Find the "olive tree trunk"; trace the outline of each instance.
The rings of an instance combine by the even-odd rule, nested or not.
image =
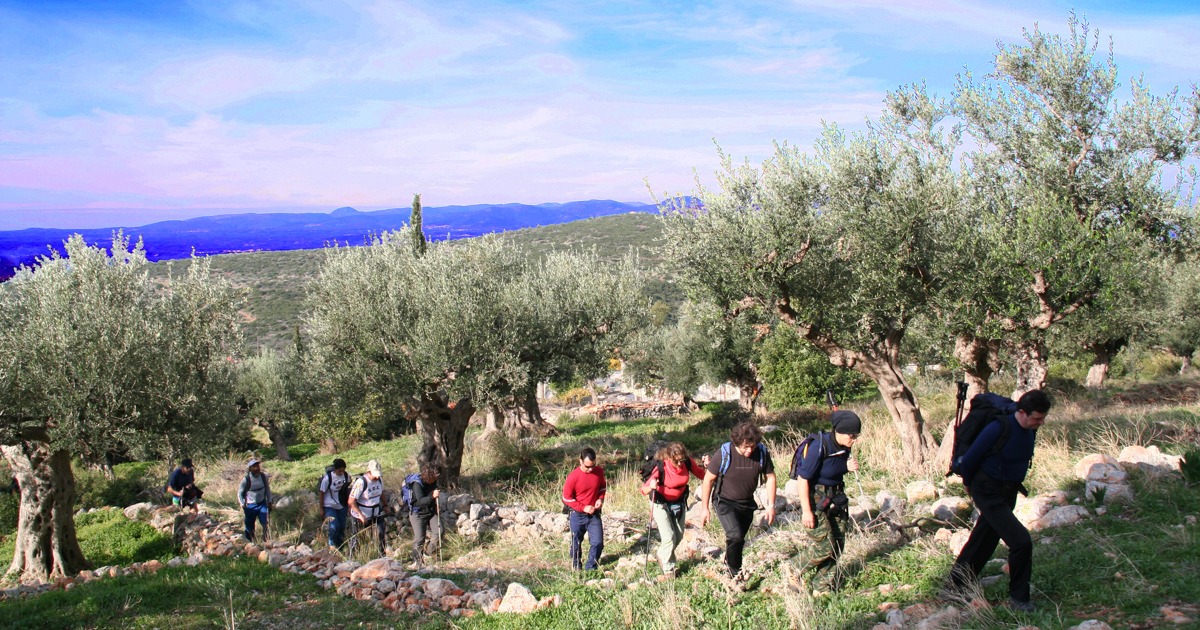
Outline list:
[[[971,334],[961,333],[955,338],[954,356],[964,369],[964,381],[968,384],[967,401],[978,394],[988,392],[990,378],[999,368],[999,353],[1001,345],[999,340],[982,338]]]
[[[470,400],[446,401],[442,396],[435,394],[426,394],[421,400],[421,412],[417,421],[418,429],[423,441],[421,464],[430,463],[430,458],[436,458],[443,469],[443,478],[447,485],[455,485],[460,475],[467,428],[476,409]]]
[[[1015,347],[1016,363],[1016,385],[1011,398],[1015,400],[1025,393],[1033,390],[1042,389],[1046,386],[1048,371],[1048,355],[1045,341],[1039,338],[1018,342]]]
[[[549,436],[558,434],[556,428],[544,419],[540,411],[540,406],[535,396],[527,396],[508,408],[493,404],[489,407],[485,423],[485,433],[490,433],[502,431],[511,438],[516,439],[531,436]]]
[[[288,450],[288,446],[284,431],[274,422],[263,423],[263,425],[268,434],[270,440],[277,453],[277,458],[281,461],[292,461]]]
[[[6,576],[26,582],[43,582],[54,578],[72,576],[89,567],[78,543],[73,515],[75,497],[74,482],[69,452],[62,450],[52,450],[44,442],[24,442],[18,445],[6,445],[0,447],[20,487],[20,504],[13,561]]]
[[[1093,355],[1093,361],[1086,378],[1085,386],[1089,388],[1103,388],[1113,359],[1127,343],[1127,339],[1121,338],[1094,343],[1090,345]]]

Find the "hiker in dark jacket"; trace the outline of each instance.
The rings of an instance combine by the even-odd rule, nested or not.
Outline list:
[[[271,508],[272,500],[268,477],[261,469],[260,462],[257,458],[252,458],[247,465],[247,473],[239,486],[237,497],[245,515],[245,525],[244,534],[247,540],[254,541],[255,537],[255,520],[262,524],[265,538],[267,532],[269,513]]]
[[[1010,607],[1027,613],[1034,610],[1030,590],[1033,545],[1028,531],[1013,513],[1018,492],[1024,492],[1023,483],[1032,460],[1037,429],[1044,424],[1052,402],[1042,390],[1034,390],[1023,394],[1016,403],[1016,413],[1002,416],[985,427],[958,463],[957,467],[980,515],[968,540],[952,566],[950,588],[959,593],[976,580],[1002,539],[1008,547]],[[998,451],[994,449],[1004,430],[1002,423],[1008,423],[1008,437]],[[998,397],[1000,404],[1012,404],[1006,399]]]
[[[850,410],[837,410],[831,416],[832,432],[818,433],[816,439],[808,445],[799,464],[798,477],[802,511],[802,525],[811,530],[820,527],[824,530],[819,537],[827,537],[830,544],[829,552],[806,562],[800,567],[801,573],[811,568],[818,574],[830,568],[828,590],[837,590],[841,584],[841,574],[837,567],[837,561],[846,546],[843,525],[848,515],[848,499],[844,490],[844,474],[858,469],[858,464],[851,452],[851,447],[856,444],[861,432],[861,418]]]
[[[190,508],[194,517],[198,512],[198,503],[203,493],[194,485],[195,473],[193,462],[189,457],[181,460],[178,467],[174,469],[168,479],[167,490],[172,498],[172,504],[181,509]]]
[[[744,548],[746,536],[752,525],[757,504],[754,494],[761,482],[767,488],[766,523],[771,524],[775,519],[776,479],[772,458],[763,443],[761,431],[751,422],[744,422],[734,427],[731,433],[731,441],[720,448],[712,456],[705,474],[700,493],[701,509],[701,526],[706,525],[710,517],[712,502],[725,534],[726,542],[725,560],[730,576],[743,585],[750,576],[742,570]]]
[[[437,552],[441,531],[440,519],[435,518],[438,512],[437,508],[440,492],[437,485],[441,470],[436,466],[428,463],[421,466],[420,480],[412,482],[410,486],[411,498],[411,508],[409,520],[414,532],[413,551],[413,562],[419,569],[424,563],[423,555],[432,555]],[[429,539],[427,544],[427,534]]]
[[[674,577],[676,568],[676,549],[682,540],[686,523],[687,500],[689,495],[688,484],[691,475],[703,480],[704,470],[700,463],[691,459],[685,446],[679,442],[671,442],[658,451],[656,458],[661,464],[655,467],[640,489],[653,503],[652,511],[661,539],[657,554],[664,576]]]

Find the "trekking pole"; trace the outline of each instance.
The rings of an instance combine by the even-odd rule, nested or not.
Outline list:
[[[439,497],[435,499],[435,516],[437,519],[438,530],[437,551],[438,565],[441,566],[442,562],[442,548],[444,523],[442,520],[440,513],[440,492]]]
[[[958,381],[957,384],[956,408],[954,425],[954,434],[950,456],[950,461],[945,476],[948,477],[954,474],[954,454],[958,447],[959,431],[962,422],[964,409],[967,396],[968,384],[964,381]]]

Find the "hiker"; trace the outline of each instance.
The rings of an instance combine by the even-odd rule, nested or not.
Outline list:
[[[691,474],[703,480],[704,468],[690,457],[686,448],[681,442],[671,442],[659,450],[655,457],[658,461],[642,485],[641,492],[651,500],[653,517],[660,534],[660,543],[657,554],[663,575],[674,578],[676,574],[676,549],[682,540],[686,523],[687,502],[689,495],[688,482]]]
[[[440,494],[437,484],[440,474],[440,468],[434,464],[426,463],[421,466],[421,470],[417,479],[406,482],[410,490],[410,506],[409,521],[413,529],[413,562],[418,569],[424,565],[424,555],[431,555],[437,551],[441,534],[441,526],[440,519],[436,518],[439,512],[437,504]],[[427,533],[429,538],[427,544]]]
[[[203,494],[194,484],[195,470],[191,458],[184,458],[179,463],[178,467],[173,470],[168,479],[167,490],[172,498],[172,504],[182,510],[190,507],[194,517],[198,512],[198,503]]]
[[[367,465],[367,472],[363,475],[358,477],[353,483],[349,498],[349,507],[350,513],[365,529],[375,524],[378,534],[378,544],[380,555],[386,555],[386,539],[387,527],[385,519],[383,500],[383,486],[381,466],[377,460],[370,460]]]
[[[579,466],[567,476],[563,490],[563,502],[569,509],[569,525],[572,536],[570,550],[572,566],[575,570],[597,570],[604,544],[601,511],[605,496],[607,485],[603,468],[597,465],[596,451],[588,446],[581,450],[579,457]],[[581,546],[585,532],[588,537],[590,545],[586,566],[582,563]]]
[[[349,510],[348,503],[351,479],[346,470],[346,462],[340,458],[336,458],[321,480],[319,487],[324,515],[328,522],[328,543],[331,548],[336,549],[341,547],[344,541],[345,528]]]
[[[950,580],[950,591],[960,594],[976,580],[1002,539],[1008,547],[1010,607],[1028,613],[1035,610],[1030,591],[1033,546],[1029,532],[1013,513],[1018,492],[1026,494],[1023,482],[1033,457],[1037,429],[1044,424],[1051,405],[1049,397],[1040,389],[1024,393],[1016,403],[1016,411],[1001,416],[983,429],[956,466],[980,515],[966,543],[953,565]],[[1013,404],[1008,399],[988,393],[997,406]],[[1002,445],[997,444],[1004,432],[1008,434]]]
[[[853,411],[839,410],[831,414],[831,433],[820,432],[804,440],[799,447],[794,462],[794,473],[799,483],[803,526],[811,530],[819,528],[826,530],[817,539],[828,537],[830,548],[828,553],[800,565],[801,572],[813,568],[817,574],[830,568],[829,592],[840,589],[842,575],[836,564],[845,547],[845,533],[842,527],[848,517],[848,499],[845,493],[843,480],[846,473],[858,470],[858,463],[851,452],[861,433],[861,419]]]
[[[751,422],[743,422],[733,428],[730,442],[723,444],[711,458],[705,474],[700,493],[701,509],[701,526],[706,525],[710,517],[711,505],[715,503],[715,511],[725,533],[726,541],[725,560],[730,576],[743,585],[750,577],[742,568],[746,535],[752,525],[757,504],[754,494],[760,484],[765,484],[767,497],[766,512],[766,524],[772,524],[775,519],[776,479],[772,459],[762,440],[761,431]]]
[[[268,477],[261,469],[260,459],[252,458],[247,465],[247,472],[239,487],[237,497],[239,504],[242,508],[245,518],[244,534],[246,539],[253,542],[255,538],[255,520],[263,525],[264,540],[267,536],[268,521],[272,502],[272,497]]]

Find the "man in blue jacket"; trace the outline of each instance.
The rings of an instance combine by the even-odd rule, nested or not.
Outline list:
[[[1000,417],[986,426],[956,466],[980,515],[970,537],[955,561],[951,574],[951,588],[960,591],[976,579],[993,554],[1000,540],[1004,540],[1009,549],[1010,607],[1028,613],[1034,610],[1030,590],[1033,545],[1028,531],[1013,513],[1018,492],[1024,492],[1023,482],[1033,457],[1036,431],[1044,423],[1051,406],[1048,396],[1042,390],[1033,390],[1022,395],[1015,405],[1015,412]],[[1002,409],[1014,405],[1009,399],[993,395],[992,404]],[[1008,437],[998,444],[1006,432]]]

